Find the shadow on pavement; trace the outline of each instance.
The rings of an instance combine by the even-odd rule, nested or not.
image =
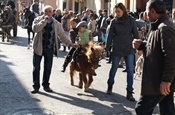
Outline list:
[[[111,104],[111,107],[101,103],[95,102],[97,101],[89,100],[84,100],[80,98],[74,97],[70,95],[63,94],[56,92],[51,93],[39,92],[39,94],[52,98],[57,100],[62,101],[66,103],[68,103],[74,106],[77,106],[82,108],[91,110],[93,111],[92,114],[97,115],[113,115],[111,114],[117,115],[121,114],[122,115],[122,112],[125,112],[128,113],[123,115],[134,115],[133,113],[124,108],[124,106],[122,104],[118,103]],[[94,93],[100,95],[100,93],[103,93],[101,92],[96,92],[98,93]],[[102,101],[109,101],[105,99],[106,100],[100,99]],[[60,96],[66,97],[64,98],[60,98]],[[84,114],[88,114],[86,113],[81,113]],[[93,93],[95,91],[94,89]],[[75,114],[80,114],[78,113],[77,113]],[[55,95],[52,94],[57,94]],[[94,96],[96,96],[95,94]],[[98,96],[97,98],[99,98]],[[66,114],[65,112],[64,114]]]
[[[60,48],[59,51],[58,58],[65,58],[68,52],[66,51],[67,52],[63,52]]]
[[[19,45],[17,46],[27,47],[28,39],[27,37],[18,36],[18,37],[13,38],[11,42],[13,45]]]
[[[115,93],[114,92],[110,95],[105,92],[99,91],[94,89],[90,89],[89,93],[90,93],[95,97],[96,97],[101,101],[108,101],[112,102],[119,103],[123,106],[134,109],[135,107],[136,102],[132,102],[127,100],[126,97],[125,97],[122,95]]]
[[[15,68],[19,68],[17,67],[19,66],[11,62],[11,59],[13,60],[13,58],[10,58],[11,57],[4,54],[7,52],[3,52],[3,49],[1,49],[0,60],[0,115],[16,115],[15,112],[19,113],[20,115],[24,114],[19,111],[21,111],[26,112],[24,111],[32,110],[32,108],[36,108],[41,111],[43,110],[38,106],[37,102],[41,100],[39,100],[34,98],[33,99],[27,91],[26,89],[18,79],[19,75],[17,75],[14,71]],[[30,111],[27,113],[30,114],[34,112]],[[25,77],[24,75],[23,77]]]
[[[27,47],[27,42],[28,42],[26,37],[22,37],[21,36],[17,37],[13,37],[12,40],[11,38],[9,42],[4,41],[6,42],[0,42],[0,44],[11,45],[16,45],[24,47]]]

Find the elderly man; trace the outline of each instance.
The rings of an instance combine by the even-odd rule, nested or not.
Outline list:
[[[165,3],[161,0],[150,0],[147,2],[146,9],[148,19],[151,23],[151,30],[147,39],[147,42],[141,42],[140,40],[136,40],[136,38],[133,42],[133,47],[139,50],[143,51],[144,58],[145,60],[143,70],[142,80],[141,91],[141,96],[138,102],[137,102],[135,110],[136,110],[137,115],[152,115],[154,109],[157,104],[159,104],[160,112],[161,115],[175,115],[174,99],[175,83],[175,60],[174,62],[175,56],[175,27],[174,27],[172,22],[166,14],[166,10]]]
[[[53,12],[53,8],[51,6],[47,5],[46,5],[43,10],[44,14],[43,15],[36,18],[35,19],[33,22],[32,28],[36,35],[34,39],[33,46],[34,53],[33,54],[33,86],[34,90],[30,93],[37,93],[39,92],[40,84],[40,79],[39,81],[40,75],[40,65],[42,57],[44,57],[44,68],[42,85],[45,91],[48,92],[53,92],[53,90],[48,86],[50,85],[49,81],[52,67],[53,55],[53,54],[58,55],[58,39],[59,37],[61,41],[68,46],[77,47],[79,47],[75,44],[72,44],[69,37],[66,35],[63,29],[61,24],[52,17]]]

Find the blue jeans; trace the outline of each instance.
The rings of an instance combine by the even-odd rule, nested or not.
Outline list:
[[[137,114],[138,115],[152,115],[154,109],[159,102],[159,106],[160,114],[163,115],[175,115],[174,97],[174,93],[172,91],[170,94],[166,96],[160,95],[147,95],[141,96],[139,100],[136,105],[135,110]]]
[[[133,68],[134,58],[134,54],[131,54],[127,55],[124,57],[126,65],[127,77],[127,87],[126,87],[128,91],[133,91]],[[121,57],[114,55],[113,54],[112,62],[112,66],[109,73],[109,78],[107,82],[108,84],[108,86],[113,86],[114,82],[114,80],[119,64],[119,60],[120,62]]]
[[[44,88],[48,88],[50,83],[49,82],[51,72],[53,59],[53,49],[45,49],[44,51],[43,49],[43,53],[42,56],[40,56],[34,53],[33,58],[33,88],[35,89],[39,89],[40,87],[40,66],[42,58],[43,56],[44,58],[44,67],[43,78],[42,85]]]

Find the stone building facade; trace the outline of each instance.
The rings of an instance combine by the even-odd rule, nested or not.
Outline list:
[[[133,12],[138,12],[143,11],[145,10],[146,2],[149,0],[38,0],[40,4],[40,6],[41,11],[42,9],[45,5],[51,5],[54,9],[58,8],[62,10],[67,9],[67,10],[71,10],[75,12],[79,13],[85,9],[88,8],[93,10],[97,12],[101,9],[107,9],[109,14],[113,13],[113,9],[115,4],[119,2],[123,3],[126,7],[128,11]],[[16,2],[18,11],[22,9],[22,4],[25,4],[25,6],[30,6],[32,4],[33,0],[13,0]],[[171,14],[172,10],[175,10],[175,0],[164,0],[167,6],[167,9]]]

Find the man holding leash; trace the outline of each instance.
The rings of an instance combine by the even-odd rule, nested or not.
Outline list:
[[[133,47],[136,49],[141,50],[143,51],[144,59],[144,63],[142,79],[141,92],[141,96],[138,102],[137,102],[135,110],[136,110],[137,115],[152,115],[153,111],[157,104],[159,104],[160,112],[161,115],[175,115],[174,99],[175,83],[175,60],[174,62],[175,56],[175,28],[172,21],[167,17],[166,12],[166,8],[165,3],[161,0],[149,0],[147,3],[146,7],[146,11],[148,16],[148,18],[151,24],[151,30],[147,39],[147,42],[142,42],[141,40],[135,39],[134,39],[133,43]]]

